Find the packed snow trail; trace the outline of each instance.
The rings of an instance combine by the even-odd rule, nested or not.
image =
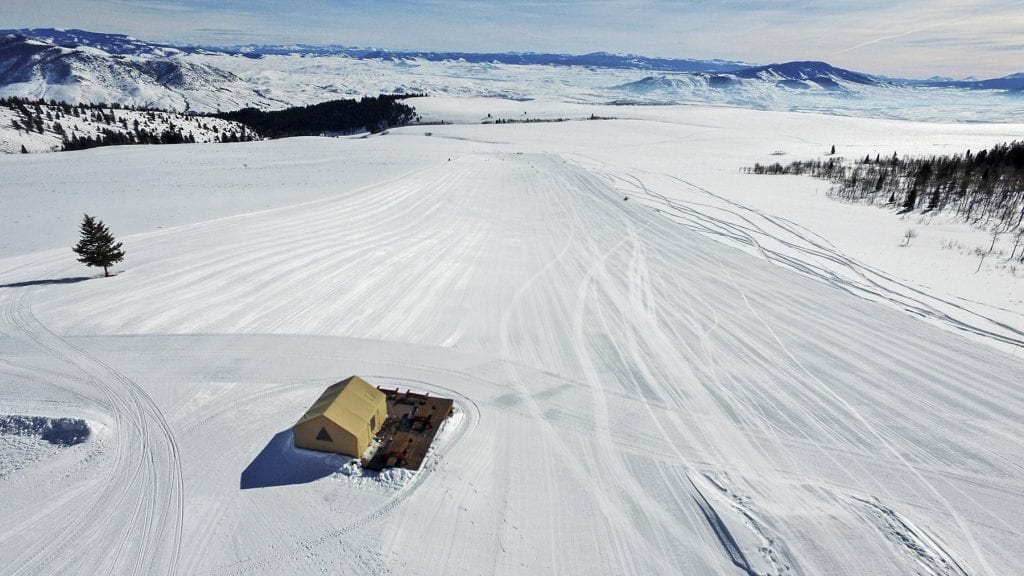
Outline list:
[[[672,199],[649,188],[641,178],[633,176],[622,180],[629,193],[639,193],[661,212],[690,229],[735,245],[751,248],[767,260],[800,273],[816,278],[868,300],[883,302],[921,317],[1009,347],[1024,347],[1024,329],[987,316],[949,298],[942,298],[884,272],[845,256],[825,239],[791,222],[742,205],[675,176],[657,175],[708,197],[705,204]]]
[[[87,395],[92,408],[102,410],[112,421],[113,434],[112,461],[103,461],[90,474],[91,485],[71,484],[81,495],[73,500],[56,499],[41,501],[32,500],[31,518],[23,518],[15,512],[8,517],[12,523],[22,522],[22,534],[8,534],[0,540],[14,554],[7,566],[12,568],[11,574],[52,574],[87,571],[133,574],[175,574],[182,536],[183,493],[178,446],[161,412],[147,392],[108,364],[49,330],[32,314],[29,287],[0,295],[7,338],[24,339],[40,352],[58,362],[81,383],[75,390],[76,394]],[[43,520],[49,520],[43,534],[37,534],[30,528],[41,525]],[[33,546],[19,540],[28,535],[41,544]]]
[[[47,391],[48,373],[79,372],[58,382],[102,407],[122,399],[110,428],[139,436],[155,456],[150,467],[135,465],[140,448],[115,442],[102,454],[124,466],[122,486],[67,484],[68,489],[110,500],[111,519],[151,518],[136,529],[139,547],[123,551],[115,573],[146,568],[184,573],[519,574],[1010,574],[1024,551],[1023,389],[1024,363],[1011,356],[704,237],[621,193],[618,182],[552,154],[467,154],[405,177],[311,203],[124,238],[131,262],[114,278],[55,284],[25,283],[81,275],[50,252],[0,263],[4,358],[0,373]],[[453,394],[470,417],[415,480],[397,487],[340,473],[303,476],[308,460],[287,448],[287,429],[325,385],[353,372],[379,383]],[[13,524],[33,512],[10,495],[27,493],[24,484],[0,484],[0,500],[15,503],[12,516],[0,518],[0,561],[35,559],[32,571],[57,571],[65,562],[45,564],[46,534],[62,534],[57,517],[47,516],[18,537]],[[291,482],[240,489],[239,475],[254,463],[291,471]],[[19,388],[0,383],[0,398],[19,398]],[[182,502],[179,529],[173,523],[176,493]],[[90,537],[117,530],[85,524]],[[86,401],[64,395],[62,405],[73,407]],[[177,529],[182,546],[164,544]],[[137,500],[143,485],[153,498]]]

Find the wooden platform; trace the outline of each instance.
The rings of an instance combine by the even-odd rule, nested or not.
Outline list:
[[[392,467],[398,467],[414,470],[419,469],[440,426],[453,411],[453,400],[405,391],[380,388],[387,398],[387,406],[388,416],[377,436],[380,445],[371,459],[363,462],[363,468],[377,471]]]

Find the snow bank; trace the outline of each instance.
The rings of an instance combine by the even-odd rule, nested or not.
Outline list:
[[[56,446],[69,446],[82,443],[88,440],[91,431],[87,422],[81,419],[67,418],[54,418],[31,416],[7,415],[9,416],[0,416],[0,435],[33,436],[37,437]]]
[[[6,478],[17,471],[25,469],[36,463],[56,456],[62,449],[86,442],[90,438],[91,428],[84,420],[72,418],[54,418],[34,416],[10,415],[0,415],[0,479]]]

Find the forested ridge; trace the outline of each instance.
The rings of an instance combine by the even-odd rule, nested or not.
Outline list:
[[[172,144],[198,142],[237,142],[263,138],[280,138],[294,136],[350,134],[363,131],[378,132],[418,120],[415,110],[401,100],[419,95],[381,95],[372,97],[338,100],[274,111],[265,111],[252,108],[206,115],[182,114],[159,109],[98,103],[71,104],[52,100],[48,101],[13,97],[0,100],[0,105],[13,111],[15,115],[9,123],[10,128],[26,135],[49,135],[58,139],[60,150],[78,150],[103,146],[141,144]]]
[[[852,162],[839,157],[806,161],[796,161],[786,165],[778,163],[764,165],[759,163],[744,170],[756,174],[807,175],[831,181],[829,195],[842,200],[886,206],[898,209],[900,213],[946,211],[958,219],[996,234],[1008,233],[1018,238],[1024,237],[1024,141],[1014,141],[978,151],[944,156],[912,157],[901,158],[896,152],[891,157],[869,156]],[[1017,241],[1011,257],[1015,257],[1023,242]],[[1024,262],[1024,248],[1019,257]]]
[[[273,111],[266,111],[253,108],[247,108],[231,112],[213,114],[212,116],[241,123],[249,127],[264,138],[279,138],[297,136],[344,134],[362,131],[380,132],[391,127],[407,124],[417,119],[414,108],[400,101],[415,95],[380,95],[375,97],[364,97],[358,100],[344,99]]]
[[[72,104],[61,101],[10,97],[0,99],[0,107],[11,109],[15,115],[8,126],[17,133],[51,135],[59,138],[61,151],[80,150],[105,146],[144,144],[173,144],[203,142],[235,142],[252,140],[256,135],[244,126],[149,107],[123,106],[117,103],[82,103]]]

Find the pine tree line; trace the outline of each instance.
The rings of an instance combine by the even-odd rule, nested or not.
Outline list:
[[[19,106],[38,108],[42,106],[48,106],[52,108],[60,108],[65,114],[71,114],[73,109],[80,111],[89,110],[125,110],[139,112],[167,112],[167,110],[152,107],[132,105],[124,105],[119,103],[87,102],[71,104],[66,102],[53,99],[34,99],[25,97],[12,96],[0,98],[0,106],[11,108]]]
[[[494,124],[498,125],[505,124],[521,124],[544,123],[558,123],[567,122],[571,120],[570,118],[500,118],[490,121],[484,121],[483,124]]]
[[[159,132],[155,131],[151,132],[137,126],[131,131],[126,132],[103,128],[97,136],[64,135],[61,151],[81,150],[98,147],[109,146],[142,144],[147,145],[197,143],[194,136],[190,131],[187,135],[179,128],[172,125]],[[221,131],[218,139],[219,143],[236,143],[255,139],[255,135],[243,127],[238,131]]]
[[[264,111],[253,108],[194,117],[204,130],[210,130],[206,123],[207,118],[221,118],[241,125],[238,130],[221,131],[212,123],[212,131],[218,134],[217,140],[223,143],[256,140],[261,136],[275,138],[305,135],[340,134],[362,131],[380,132],[391,127],[404,125],[419,120],[413,108],[403,103],[404,99],[423,96],[419,94],[383,95],[358,99],[339,100],[275,111]],[[49,130],[62,136],[62,150],[78,150],[102,146],[140,144],[170,144],[196,141],[191,133],[186,134],[171,122],[170,127],[157,132],[148,131],[136,120],[130,125],[123,115],[119,119],[114,110],[125,110],[140,113],[152,123],[161,116],[174,113],[156,109],[104,104],[70,104],[62,102],[12,97],[0,99],[0,104],[16,111],[20,118],[12,121],[12,128],[42,134]],[[95,135],[70,134],[60,122],[65,117],[72,117],[110,126]]]
[[[0,98],[0,107],[5,107],[14,111],[20,116],[20,120],[12,120],[12,128],[23,131],[43,134],[47,128],[59,134],[64,134],[63,126],[58,121],[64,118],[70,117],[85,119],[96,123],[113,125],[119,122],[113,110],[124,110],[144,113],[147,119],[155,121],[159,114],[170,114],[170,112],[158,109],[127,106],[90,103],[71,104],[54,100],[32,99],[17,97]],[[124,124],[123,118],[120,122]]]
[[[264,138],[279,138],[295,136],[313,136],[327,134],[346,134],[365,130],[376,133],[394,127],[408,124],[418,119],[414,109],[401,101],[419,95],[381,95],[374,97],[367,96],[358,100],[352,99],[335,100],[307,106],[293,107],[281,110],[265,111],[254,108],[247,108],[232,112],[212,114],[211,116],[239,123],[250,127]]]
[[[843,200],[898,208],[900,213],[946,211],[960,220],[996,234],[1009,233],[1017,240],[1011,259],[1016,257],[1020,247],[1020,260],[1024,262],[1024,140],[997,145],[979,152],[940,156],[901,158],[896,154],[890,157],[869,156],[851,163],[841,158],[793,162],[787,165],[779,163],[764,165],[757,163],[743,171],[755,174],[778,174],[807,175],[831,181],[829,196]]]
[[[83,136],[73,135],[69,137],[65,136],[61,151],[81,150],[98,147],[122,145],[147,144],[167,144],[196,143],[193,134],[184,135],[180,130],[166,129],[159,133],[151,133],[143,129],[133,132],[125,132],[112,130],[104,127],[97,136]]]

